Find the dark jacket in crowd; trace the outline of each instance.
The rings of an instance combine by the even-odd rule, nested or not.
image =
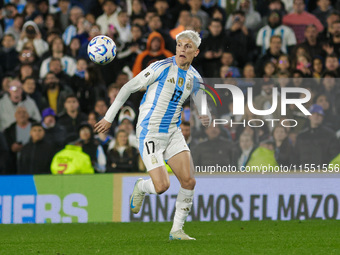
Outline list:
[[[56,146],[57,149],[63,149],[65,144],[64,144],[66,137],[66,132],[65,128],[56,123],[56,124],[53,128],[45,129],[45,140],[48,141]]]
[[[11,73],[12,75],[15,68],[19,63],[18,57],[18,53],[15,48],[14,46],[13,48],[12,48],[8,50],[1,49],[0,52],[0,59],[1,59],[0,63],[0,67],[1,67],[4,74],[8,74]]]
[[[241,29],[240,29],[236,31],[231,31],[230,29],[226,31],[227,41],[228,39],[227,46],[227,50],[233,53],[234,57],[235,62],[236,60],[237,67],[242,68],[243,68],[246,63],[251,61],[253,60],[254,52],[256,51],[256,47],[252,32],[249,28],[248,31],[248,35],[245,35]]]
[[[234,150],[234,146],[232,142],[225,139],[217,138],[200,143],[194,148],[192,153],[195,166],[214,166],[218,165],[222,167],[223,166],[234,165],[235,162],[234,157],[235,152]]]
[[[9,150],[5,137],[1,131],[0,133],[0,175],[2,174],[6,174],[7,171],[9,167],[8,162]]]
[[[280,55],[284,53],[281,50],[280,53],[277,55],[272,55],[269,48],[264,55],[257,60],[255,67],[255,72],[257,76],[258,77],[262,77],[264,73],[264,67],[265,63],[271,61],[275,63],[276,63]]]
[[[80,111],[75,119],[71,118],[66,112],[64,113],[62,113],[58,119],[58,124],[64,128],[66,133],[65,143],[70,142],[78,138],[78,130],[82,122],[87,122],[87,115],[81,112]]]
[[[73,88],[74,92],[78,98],[81,111],[87,114],[94,109],[95,104],[98,99],[107,99],[107,94],[106,89],[107,91],[105,84],[98,81],[94,84],[90,84],[86,82],[84,78],[76,77],[75,76],[72,78],[73,82]]]
[[[222,51],[223,53],[226,49],[227,43],[226,34],[222,31],[220,35],[217,36],[213,36],[210,32],[207,37],[203,39],[200,48],[200,54],[198,57],[200,61],[199,61],[202,66],[203,74],[203,76],[208,77],[219,77],[220,56],[219,58],[206,59],[204,56],[205,53],[209,51],[217,52]]]
[[[278,164],[284,166],[288,166],[293,163],[294,163],[294,151],[293,146],[290,142],[288,138],[286,138],[282,143],[280,147],[275,146],[275,158]]]
[[[322,126],[314,129],[310,128],[310,127],[304,130],[298,135],[295,148],[297,164],[313,164],[313,163],[317,165],[322,164],[328,164],[335,156],[339,154],[340,150],[339,142],[336,138],[335,133],[330,129],[322,125]]]
[[[50,166],[54,155],[56,151],[54,145],[43,139],[35,143],[31,141],[24,146],[20,154],[19,162],[18,167],[18,174],[51,174]]]
[[[138,164],[139,154],[136,148],[135,148],[131,146],[129,147],[130,148],[125,150],[122,157],[120,155],[118,151],[114,149],[112,149],[108,152],[107,157],[107,173],[122,172],[138,172],[139,170]]]

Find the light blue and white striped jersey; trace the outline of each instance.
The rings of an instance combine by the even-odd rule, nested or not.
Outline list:
[[[146,91],[140,105],[137,127],[141,126],[143,130],[139,136],[145,136],[148,132],[167,133],[172,132],[178,128],[181,122],[181,116],[182,106],[186,99],[191,95],[198,110],[201,109],[201,105],[206,98],[202,96],[205,92],[199,88],[205,88],[200,84],[201,76],[192,66],[186,71],[180,68],[176,65],[175,57],[171,57],[164,60],[158,61],[152,64],[123,86],[114,102],[109,109],[105,116],[105,120],[112,122],[115,116],[120,108],[128,98],[130,94],[139,90],[146,86]]]

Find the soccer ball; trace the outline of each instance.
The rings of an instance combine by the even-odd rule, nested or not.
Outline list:
[[[87,49],[88,55],[91,61],[97,64],[105,65],[109,63],[115,58],[116,54],[116,45],[114,41],[110,38],[106,36],[102,35],[93,38],[89,43]]]

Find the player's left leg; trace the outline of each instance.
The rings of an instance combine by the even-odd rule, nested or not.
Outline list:
[[[195,184],[196,184],[193,171],[194,170],[192,161],[190,151],[185,150],[185,151],[180,152],[172,157],[167,162],[178,179],[181,186],[177,197],[176,204],[176,208],[173,225],[170,234],[170,239],[187,240],[195,240],[184,233],[182,229],[185,221],[191,209],[192,205]]]

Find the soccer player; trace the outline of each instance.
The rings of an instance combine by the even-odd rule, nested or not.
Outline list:
[[[151,194],[163,194],[169,187],[170,183],[169,178],[164,162],[165,159],[179,181],[181,186],[176,201],[176,209],[173,226],[169,236],[169,240],[196,240],[184,233],[182,228],[191,208],[196,181],[193,175],[194,169],[189,149],[180,130],[182,104],[191,94],[198,110],[200,120],[204,126],[209,126],[211,118],[206,105],[206,96],[200,85],[201,76],[191,65],[192,61],[198,54],[201,40],[197,32],[186,30],[176,36],[176,55],[167,59],[155,62],[142,71],[138,75],[123,86],[114,102],[107,111],[105,117],[95,125],[95,131],[104,132],[108,130],[118,111],[130,95],[144,87],[147,88],[140,105],[140,111],[136,131],[139,144],[139,150],[151,179],[145,180],[141,178],[136,181],[130,201],[130,208],[133,213],[138,213],[141,207],[146,193]]]

